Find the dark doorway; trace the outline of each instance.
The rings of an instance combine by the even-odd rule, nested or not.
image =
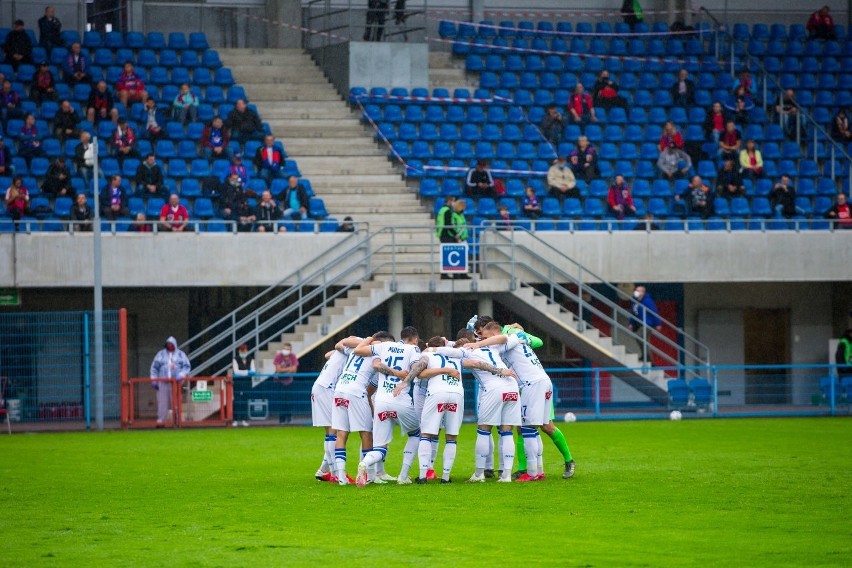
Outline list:
[[[767,365],[790,364],[790,318],[789,311],[784,309],[745,309],[744,314],[744,364],[749,365]],[[746,370],[745,398],[746,404],[788,404],[790,395],[789,374],[788,369],[769,368]]]

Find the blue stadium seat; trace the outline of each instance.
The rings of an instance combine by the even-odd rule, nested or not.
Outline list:
[[[162,208],[165,204],[165,200],[159,197],[149,197],[146,204],[145,209],[145,213],[146,217],[150,220],[154,220],[159,219]]]
[[[201,59],[201,65],[212,70],[215,70],[222,67],[222,63],[218,53],[216,50],[207,49],[203,53]]]
[[[605,211],[603,203],[600,199],[589,197],[591,198],[586,198],[584,206],[584,215],[588,217],[595,218],[599,218],[603,216]]]
[[[669,404],[670,408],[682,408],[686,407],[689,401],[689,388],[685,380],[681,379],[672,379],[667,381],[667,386],[669,397]]]
[[[149,32],[146,37],[146,47],[156,50],[161,50],[165,48],[166,44],[164,35],[160,32]]]

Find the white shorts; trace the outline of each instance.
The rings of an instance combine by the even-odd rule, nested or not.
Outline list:
[[[506,425],[517,426],[522,425],[521,411],[521,405],[518,388],[506,388],[483,393],[480,389],[477,413],[477,423],[481,425],[496,426]]]
[[[343,394],[335,394],[333,398],[332,421],[332,429],[348,432],[372,432],[372,415],[369,402],[366,397]]]
[[[521,381],[521,390],[520,394],[522,409],[522,424],[526,426],[540,426],[550,422],[551,408],[551,401],[553,388],[551,380],[547,379],[534,382]]]
[[[334,398],[334,389],[324,388],[314,385],[311,391],[311,400],[312,422],[313,426],[318,427],[330,427],[332,423],[332,409]]]
[[[464,414],[464,394],[452,393],[443,393],[427,396],[424,405],[421,420],[421,433],[437,435],[442,427],[447,435],[458,435]]]
[[[416,415],[413,404],[408,400],[403,399],[398,402],[380,401],[376,404],[373,420],[373,446],[387,446],[392,441],[394,424],[399,424],[403,435],[416,431],[419,426],[419,421]]]

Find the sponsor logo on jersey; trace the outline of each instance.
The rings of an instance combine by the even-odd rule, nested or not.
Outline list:
[[[437,412],[457,412],[457,403],[439,403],[437,406]]]
[[[545,399],[548,400],[550,400],[552,396],[552,391],[547,391],[545,395]]]
[[[349,406],[349,400],[345,398],[335,398],[334,402],[336,407],[343,407],[348,408]]]
[[[388,419],[396,419],[398,418],[397,413],[396,411],[383,411],[385,412],[381,412],[377,415],[380,421],[384,421]]]
[[[519,399],[519,394],[516,392],[508,392],[502,394],[502,398],[503,402],[516,401],[520,400]]]

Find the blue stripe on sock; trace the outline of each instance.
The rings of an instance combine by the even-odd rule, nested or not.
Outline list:
[[[345,460],[346,460],[346,450],[344,449],[336,449],[335,452],[335,458],[339,458]]]
[[[381,448],[376,448],[373,450],[377,451],[382,454],[382,459],[384,460],[387,454],[387,449],[383,447],[379,447]]]
[[[421,432],[420,429],[418,429],[416,430],[408,433],[409,438],[410,437],[419,437],[421,436]]]
[[[500,434],[500,436],[512,436],[512,432],[510,431],[501,431]]]
[[[432,439],[427,437],[421,436],[420,441],[423,441],[432,442]]]
[[[485,430],[477,429],[477,433],[480,435],[490,436],[490,431]]]
[[[457,444],[457,441],[455,440],[446,440],[445,442],[445,446],[447,444]]]
[[[326,435],[325,437],[325,441],[328,442],[332,441],[336,441],[337,438],[336,435]]]

